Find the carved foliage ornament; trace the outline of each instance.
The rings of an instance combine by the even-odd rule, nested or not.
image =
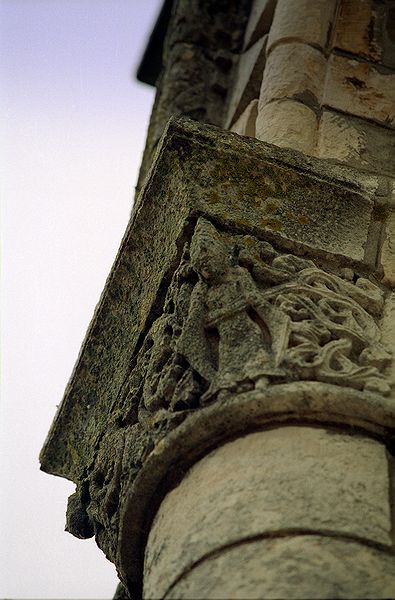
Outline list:
[[[211,401],[222,391],[245,391],[258,387],[298,380],[320,381],[386,395],[390,391],[383,372],[391,358],[380,343],[380,333],[374,317],[380,314],[383,302],[382,291],[367,279],[360,278],[353,282],[318,269],[312,261],[276,251],[269,243],[247,235],[233,235],[218,231],[211,222],[201,218],[196,227],[190,246],[185,248],[183,258],[168,290],[163,314],[153,323],[141,349],[129,382],[128,406],[139,404],[139,421],[151,426],[163,411],[171,408],[173,413]]]

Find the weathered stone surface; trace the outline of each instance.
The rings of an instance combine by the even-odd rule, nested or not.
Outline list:
[[[320,51],[305,44],[295,43],[288,43],[274,48],[268,56],[264,73],[259,100],[260,108],[271,101],[286,98],[298,100],[311,107],[317,109],[320,105],[324,82],[326,65],[326,59]]]
[[[394,290],[395,286],[395,208],[389,206],[386,210],[385,228],[384,239],[381,251],[381,255],[380,259],[382,268],[384,273],[383,282]]]
[[[165,595],[166,600],[174,599],[197,600],[204,599],[232,598],[240,600],[262,598],[269,599],[273,598],[306,599],[323,599],[332,600],[336,598],[359,599],[384,599],[393,598],[395,594],[395,563],[393,555],[368,546],[362,545],[351,540],[341,540],[308,535],[277,539],[262,539],[224,550],[221,554],[211,557],[197,565],[171,588]]]
[[[395,74],[389,71],[380,71],[371,64],[340,56],[332,55],[328,63],[328,70],[323,101],[324,105],[356,116],[373,120],[388,126],[394,127],[395,115],[394,111],[395,101]]]
[[[335,48],[363,57],[371,61],[380,63],[393,68],[395,67],[395,42],[393,34],[393,7],[388,3],[371,0],[342,0],[337,20],[333,43]]]
[[[68,527],[81,538],[94,533],[98,544],[117,565],[123,582],[129,590],[141,581],[141,558],[152,513],[171,481],[215,444],[255,427],[282,422],[346,423],[387,439],[395,425],[395,407],[386,399],[387,387],[384,371],[389,358],[380,345],[377,323],[382,307],[382,291],[370,278],[376,263],[366,262],[365,247],[373,216],[373,198],[381,180],[337,165],[331,165],[251,139],[184,120],[170,121],[148,181],[136,208],[62,404],[42,454],[42,469],[72,478],[78,487],[69,507]]]
[[[357,168],[395,176],[395,132],[367,121],[333,111],[324,110],[320,120],[316,155],[321,158],[337,160]]]
[[[133,217],[42,457],[43,469],[75,479],[78,488],[69,501],[67,527],[76,537],[96,536],[97,543],[118,568],[123,588],[140,595],[143,556],[151,522],[164,498],[147,553],[154,581],[161,569],[175,581],[178,574],[171,561],[194,571],[197,562],[227,545],[240,543],[244,536],[285,536],[311,532],[382,548],[391,545],[387,464],[382,442],[392,441],[395,424],[395,406],[390,394],[390,347],[386,340],[390,312],[386,303],[381,331],[380,320],[385,293],[377,263],[386,178],[361,176],[347,168],[328,167],[316,160],[213,129],[176,121],[170,124]],[[146,168],[168,117],[177,113],[224,126],[232,69],[239,54],[248,1],[180,0],[174,4],[145,161]],[[307,1],[280,1],[271,35],[267,83],[261,97],[260,131],[281,143],[314,153],[326,58],[334,2],[317,1],[305,17]],[[264,62],[263,39],[257,38],[275,2],[255,2],[262,9],[250,32],[249,50],[242,56],[232,102],[237,113],[248,107],[243,127],[252,131],[256,107],[257,84]],[[347,85],[371,90],[357,101],[357,111],[378,96],[378,111],[386,111],[390,100],[388,71],[370,68],[366,81],[348,75]],[[182,489],[175,507],[182,515],[166,513],[166,505]],[[273,107],[279,110],[275,129],[267,118]],[[250,60],[251,73],[242,81],[243,61]],[[193,480],[203,464],[210,484],[208,491],[204,474]],[[240,438],[247,432],[277,427]],[[280,121],[291,116],[287,129]]]
[[[391,546],[388,468],[385,447],[372,439],[346,435],[338,432],[304,427],[283,427],[276,429],[249,434],[214,450],[193,466],[178,486],[165,497],[153,522],[147,544],[145,564],[145,596],[149,598],[163,596],[176,579],[198,561],[220,549],[260,535],[295,530],[330,532],[334,535],[351,535]]]
[[[198,45],[191,44],[189,40],[176,43],[168,53],[166,68],[160,82],[159,90],[152,117],[152,143],[157,143],[169,118],[182,115],[199,121],[222,126],[224,119],[224,106],[229,84],[229,80],[234,58],[232,54],[220,53],[216,56],[210,55],[207,50]],[[214,69],[216,58],[221,66]]]
[[[300,102],[293,100],[283,100],[279,101],[275,101],[258,108],[258,114],[256,124],[256,138],[283,148],[290,148],[309,155],[313,155],[315,150],[317,134],[317,117],[314,111]]]
[[[323,167],[321,162],[253,140],[186,121],[173,121],[166,133],[150,178],[140,198],[87,335],[76,367],[41,457],[43,469],[78,481],[86,466],[92,462],[97,444],[106,428],[106,421],[130,371],[131,361],[149,326],[162,309],[164,298],[162,289],[167,287],[182,254],[185,242],[190,238],[192,225],[198,215],[204,215],[228,228],[235,227],[237,231],[264,234],[281,244],[292,244],[292,248],[304,253],[312,246],[317,253],[330,254],[334,260],[363,261],[373,204],[372,197],[379,181],[336,166]]]
[[[185,419],[170,432],[163,429],[163,411],[161,417],[163,431],[159,431],[153,448],[145,458],[143,464],[134,480],[130,478],[122,491],[123,496],[118,570],[130,584],[141,581],[142,573],[141,558],[150,524],[149,517],[157,505],[152,506],[153,498],[158,502],[172,481],[179,481],[191,465],[201,457],[204,451],[209,452],[213,446],[213,441],[218,445],[252,430],[278,425],[287,421],[305,423],[336,423],[371,432],[385,439],[392,435],[395,425],[395,407],[392,399],[355,391],[349,388],[313,382],[295,382],[236,394],[225,394],[209,405],[189,413],[184,413]]]
[[[137,197],[151,166],[155,149],[164,130],[168,119],[175,116],[190,117],[198,121],[223,126],[226,115],[225,108],[227,92],[231,84],[232,67],[241,50],[244,32],[249,10],[250,0],[229,0],[225,1],[211,0],[178,0],[174,4],[163,50],[163,71],[157,83],[157,94],[151,117],[145,149],[136,190]]]
[[[387,382],[391,385],[392,391],[391,397],[395,399],[395,357],[394,353],[395,343],[395,292],[392,292],[387,296],[384,307],[382,319],[380,325],[382,343],[387,350],[392,353],[392,360],[387,372]]]
[[[119,583],[116,590],[113,600],[129,600],[130,596],[127,592],[125,588],[122,583]]]
[[[335,0],[278,0],[275,12],[272,26],[270,30],[268,45],[269,52],[274,46],[283,41],[296,40],[322,48],[324,48],[327,44],[332,22],[334,17],[334,12],[336,4]]]
[[[232,123],[238,119],[251,101],[258,99],[265,65],[265,57],[266,37],[262,37],[250,48],[240,55],[236,70],[233,76],[233,87],[230,93],[226,123],[226,128],[229,128]]]
[[[389,363],[390,358],[380,343],[380,333],[373,316],[381,313],[384,296],[379,288],[364,278],[358,279],[355,284],[318,269],[312,261],[276,251],[271,245],[248,236],[232,236],[217,229],[207,219],[199,218],[189,248],[185,248],[185,255],[190,254],[190,262],[185,259],[181,272],[193,272],[198,281],[190,286],[189,310],[177,322],[170,315],[164,318],[163,328],[174,332],[179,325],[180,335],[170,336],[165,345],[166,359],[171,357],[170,349],[182,356],[207,384],[204,390],[196,391],[203,401],[207,401],[222,390],[233,390],[247,381],[265,387],[267,382],[288,379],[317,380],[385,394],[389,391],[381,372]],[[155,360],[142,353],[140,359],[148,368],[148,381],[150,366],[155,374],[154,390],[143,388],[143,399],[147,408],[153,403],[156,409],[164,395],[162,388],[163,364],[159,370],[156,355],[162,353],[164,333],[150,343],[149,350]],[[178,291],[171,292],[172,305],[178,305]],[[177,387],[174,392],[174,401],[181,396]],[[164,389],[175,388],[165,381]]]
[[[258,99],[251,101],[247,107],[238,119],[232,126],[230,130],[234,132],[244,136],[255,137],[256,133],[256,121],[258,113]]]
[[[185,417],[222,397],[254,390],[266,396],[270,387],[290,379],[295,387],[295,380],[328,382],[340,386],[344,396],[346,387],[386,396],[390,389],[382,373],[391,358],[379,342],[380,333],[374,318],[380,315],[383,303],[381,290],[362,277],[355,284],[316,268],[312,261],[276,251],[272,245],[248,235],[231,235],[218,229],[206,219],[199,218],[190,243],[185,244],[182,259],[174,274],[165,298],[163,312],[148,329],[130,374],[124,384],[125,393],[118,403],[113,417],[125,424],[134,425],[148,437],[142,450],[143,454],[151,450],[151,446],[181,423]],[[95,510],[91,518],[103,526],[110,525],[106,515],[101,515]],[[333,410],[327,401],[329,416],[325,416],[326,423],[338,418],[338,410]],[[107,430],[108,447],[102,440],[103,458],[109,446],[115,448],[116,444]],[[289,417],[294,402],[292,393],[285,412]],[[91,488],[91,506],[95,506],[94,484]],[[363,395],[360,400],[363,408],[368,400]],[[101,463],[101,451],[97,455],[96,464]],[[278,400],[281,415],[285,409]]]
[[[362,151],[366,147],[364,131],[354,126],[351,117],[332,111],[324,110],[320,119],[319,130],[316,155],[322,158],[332,158],[348,164],[360,162]]]
[[[254,43],[265,34],[269,32],[277,0],[253,0],[249,17],[245,33],[244,44],[244,50]]]

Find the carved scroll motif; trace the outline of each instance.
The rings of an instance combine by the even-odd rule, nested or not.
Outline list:
[[[381,290],[367,279],[359,278],[355,283],[319,269],[310,260],[278,252],[268,243],[247,235],[232,235],[218,231],[210,222],[200,218],[189,247],[168,291],[163,314],[154,322],[140,352],[136,368],[131,380],[133,395],[144,400],[139,419],[158,419],[149,415],[171,408],[175,411],[197,407],[201,401],[212,401],[221,390],[245,391],[258,387],[298,380],[320,381],[387,395],[389,388],[383,373],[391,358],[380,343],[380,334],[374,318],[380,314],[383,301]]]

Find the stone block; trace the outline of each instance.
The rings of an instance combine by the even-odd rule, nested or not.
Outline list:
[[[327,106],[355,116],[373,120],[392,128],[395,123],[395,74],[388,71],[380,71],[371,64],[340,56],[332,55],[329,61],[323,104]]]
[[[226,128],[229,128],[231,124],[239,118],[241,114],[252,100],[258,99],[265,65],[265,58],[266,36],[261,38],[250,48],[240,55],[237,67],[235,71],[233,79],[234,83],[230,94],[229,99],[226,123]]]
[[[272,24],[273,16],[277,0],[254,0],[252,4],[249,18],[246,29],[244,41],[244,48],[246,49],[254,43],[265,34],[269,32],[271,24]]]
[[[325,48],[327,44],[335,9],[336,4],[335,0],[279,0],[277,4],[269,36],[268,47],[268,52],[270,52],[274,46],[284,41],[295,40],[323,48]]]
[[[292,100],[282,100],[280,101],[275,101],[258,108],[258,114],[256,124],[256,135],[257,139],[285,148],[290,148],[309,155],[313,155],[315,150],[317,133],[317,117],[314,111],[300,102]]]
[[[220,549],[260,535],[273,535],[277,532],[307,530],[338,535],[354,536],[391,547],[388,467],[385,446],[374,440],[321,429],[291,426],[250,434],[217,448],[193,466],[178,486],[165,497],[153,522],[147,543],[145,566],[147,597],[162,597],[179,576],[205,557]]]
[[[319,125],[319,129],[316,154],[319,158],[332,158],[344,163],[360,163],[362,150],[366,147],[364,132],[355,127],[349,117],[333,111],[323,110]]]
[[[326,59],[320,51],[305,44],[295,43],[288,43],[274,48],[267,59],[261,87],[259,101],[260,107],[275,99],[290,98],[298,100],[311,107],[317,109],[320,105],[324,84],[326,65]]]
[[[164,596],[166,600],[181,598],[188,600],[228,598],[240,600],[262,598],[284,598],[298,600],[302,598],[307,600],[340,598],[355,599],[384,599],[393,598],[395,594],[395,560],[393,555],[351,540],[337,539],[306,535],[276,539],[262,539],[248,542],[236,547],[225,549],[220,553],[201,562],[181,578]]]
[[[333,40],[333,47],[365,58],[370,61],[377,62],[393,68],[395,67],[395,43],[392,29],[394,20],[394,8],[385,3],[372,0],[343,0],[340,4],[340,8]]]
[[[251,101],[247,107],[238,119],[231,128],[231,131],[239,134],[244,136],[255,137],[256,133],[256,121],[258,113],[258,99],[254,99],[256,100]]]
[[[336,160],[357,168],[395,176],[395,132],[361,119],[333,111],[324,109],[320,120],[316,155],[321,158]]]

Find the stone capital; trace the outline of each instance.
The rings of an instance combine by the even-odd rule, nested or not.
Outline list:
[[[128,590],[141,588],[142,558],[150,524],[162,499],[195,461],[218,445],[243,434],[283,424],[341,426],[390,443],[395,425],[395,406],[389,395],[391,355],[381,339],[380,321],[387,293],[377,261],[382,223],[377,219],[376,196],[384,178],[359,172],[184,119],[172,119],[167,126],[86,337],[73,374],[41,456],[42,470],[74,480],[78,491],[70,498],[67,529],[79,537],[95,536],[99,545],[114,563]]]

